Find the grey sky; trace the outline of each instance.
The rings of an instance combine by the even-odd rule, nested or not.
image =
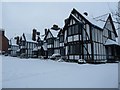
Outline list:
[[[76,8],[78,11],[82,12],[87,11],[89,14],[89,16],[93,17],[105,14],[106,13],[110,12],[110,10],[118,9],[117,8],[117,2],[115,3],[106,2],[102,3],[98,2],[94,3],[93,2],[89,3],[88,2],[84,3],[83,2],[69,3],[64,2],[62,3],[57,2],[57,3],[50,2],[50,3],[35,2],[29,3],[31,2],[25,2],[17,3],[19,2],[14,3],[10,2],[5,2],[1,5],[3,6],[2,9],[3,10],[2,14],[3,22],[2,20],[2,25],[6,32],[7,37],[10,38],[14,36],[15,35],[20,35],[24,32],[27,33],[31,33],[33,28],[35,28],[43,34],[45,28],[50,28],[53,24],[57,24],[61,27],[63,27],[64,23],[64,19],[68,17],[72,9],[72,8]]]

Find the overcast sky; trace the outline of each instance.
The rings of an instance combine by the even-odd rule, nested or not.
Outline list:
[[[72,9],[75,8],[79,11],[82,12],[87,11],[90,17],[94,17],[102,15],[108,13],[112,10],[117,9],[117,2],[113,3],[107,2],[99,3],[101,2],[92,3],[94,2],[89,3],[91,2],[82,3],[84,2],[69,3],[65,2],[61,3],[57,2],[56,3],[52,2],[47,3],[37,2],[20,2],[22,3],[16,2],[5,2],[3,3],[2,4],[2,28],[4,28],[6,33],[7,37],[10,38],[16,35],[20,35],[24,32],[27,33],[31,33],[33,28],[36,28],[42,34],[44,34],[44,29],[47,28],[51,28],[53,24],[57,24],[61,27],[63,27],[64,23],[64,19],[66,19],[69,15]]]

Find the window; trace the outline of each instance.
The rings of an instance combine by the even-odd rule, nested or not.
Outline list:
[[[111,31],[108,30],[108,38],[112,39],[112,36]]]
[[[62,56],[66,54],[65,53],[64,48],[60,48],[60,53]]]
[[[53,38],[49,38],[48,40],[47,38],[47,43],[49,44],[53,44],[54,42]]]
[[[78,26],[78,25],[73,26],[75,27],[74,30],[74,34],[78,34],[79,31]]]
[[[64,40],[64,38],[62,34],[60,37],[60,42],[63,42]]]
[[[81,46],[78,44],[73,44],[75,45],[70,45],[69,48],[69,54],[77,54],[77,55],[81,54]]]
[[[22,41],[21,44],[23,46],[25,46],[25,41]]]
[[[54,52],[54,50],[52,49],[48,49],[48,56],[52,56],[52,55]]]
[[[71,30],[72,32],[71,27],[69,27],[68,30],[68,35],[71,35],[72,34]]]
[[[80,26],[77,24],[73,25],[68,27],[68,35],[72,35],[77,34],[80,32],[81,32],[82,26],[80,24]]]

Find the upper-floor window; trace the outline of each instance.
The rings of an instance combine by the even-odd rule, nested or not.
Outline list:
[[[64,40],[64,36],[62,35],[60,35],[60,42],[63,42]]]
[[[75,45],[70,45],[69,48],[69,54],[81,54],[82,53],[81,46],[78,44],[73,44]]]
[[[108,38],[112,39],[112,35],[111,31],[108,30]]]
[[[38,43],[38,47],[39,46],[43,45],[43,41],[39,41]]]
[[[47,43],[49,44],[53,44],[54,43],[54,39],[53,38],[49,38],[48,40],[47,38]]]
[[[25,41],[21,41],[21,46],[25,46]]]
[[[68,36],[77,34],[81,33],[82,28],[82,24],[75,24],[68,27]]]

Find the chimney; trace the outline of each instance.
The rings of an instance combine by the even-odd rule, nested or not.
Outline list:
[[[40,33],[40,32],[36,32],[36,33],[39,37]]]
[[[53,27],[50,28],[54,30],[59,30],[60,28],[59,29],[58,25],[54,24]]]
[[[19,45],[19,36],[17,36],[17,40],[16,44]]]
[[[4,30],[0,30],[0,33],[3,37],[5,35],[5,31]]]
[[[47,29],[45,29],[45,36],[47,33]]]
[[[3,37],[5,33],[5,32],[3,29],[2,34]]]
[[[20,36],[18,36],[13,39],[16,39],[16,44],[19,45],[19,40],[20,42],[19,37]]]
[[[36,41],[36,37],[37,31],[36,29],[33,29],[32,38],[33,41]]]
[[[41,41],[40,40],[40,37],[38,35],[37,42]]]
[[[88,16],[88,13],[86,12],[84,12],[84,15]]]

